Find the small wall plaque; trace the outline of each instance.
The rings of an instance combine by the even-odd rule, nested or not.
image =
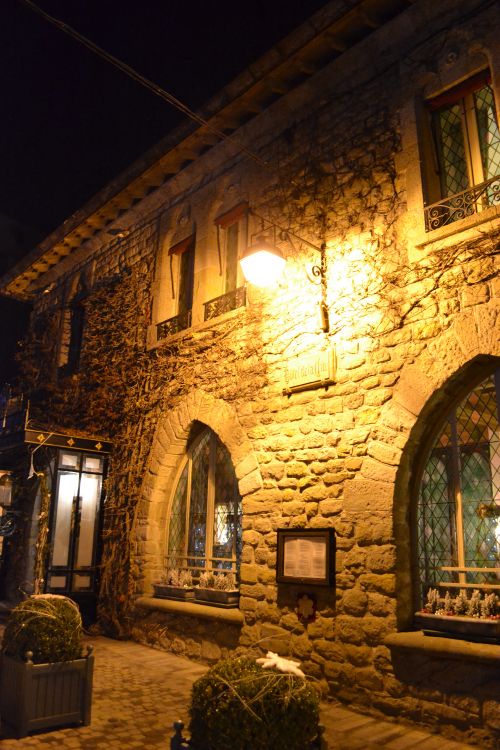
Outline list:
[[[286,386],[283,392],[288,395],[294,392],[329,386],[334,383],[335,373],[335,354],[333,349],[329,349],[307,356],[298,358],[292,362],[288,362],[286,372]]]
[[[278,529],[277,536],[277,574],[276,579],[278,583],[293,583],[328,586],[333,584],[335,572],[335,537],[333,528],[326,529]]]

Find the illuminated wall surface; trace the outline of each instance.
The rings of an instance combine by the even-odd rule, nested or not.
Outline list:
[[[500,143],[494,102],[500,101],[500,11],[493,3],[477,10],[475,2],[381,2],[377,29],[342,32],[334,2],[322,23],[331,24],[339,43],[326,54],[322,32],[305,44],[314,64],[299,86],[283,74],[296,63],[283,61],[281,95],[273,104],[259,106],[275,72],[259,73],[250,97],[234,85],[234,110],[245,123],[236,132],[256,159],[225,141],[186,161],[187,141],[175,146],[126,187],[117,185],[113,203],[103,197],[63,242],[56,235],[43,247],[52,268],[18,278],[20,293],[33,297],[42,329],[27,356],[46,356],[47,365],[31,375],[35,386],[49,379],[63,394],[50,418],[110,436],[115,443],[108,479],[102,564],[101,617],[118,630],[129,602],[137,601],[129,635],[210,662],[252,643],[291,656],[330,693],[351,704],[396,715],[493,748],[500,732],[498,620],[494,619],[495,595],[500,595],[500,363],[498,274]],[[335,529],[335,585],[276,583],[277,529]],[[192,572],[233,572],[239,583],[239,605],[226,609],[153,597],[153,585],[174,568]],[[261,233],[288,260],[280,279],[263,290],[245,282],[236,261]],[[460,617],[472,615],[458,639],[424,635],[414,614],[429,603],[452,627]],[[98,493],[97,478],[82,476],[81,558],[87,556]],[[53,556],[65,556],[70,518],[61,500]],[[79,300],[84,300],[85,324],[80,342],[71,317]],[[314,600],[313,617],[297,616],[298,598],[306,594]],[[60,477],[60,496],[72,498],[74,478],[70,471]],[[321,264],[320,246],[324,245],[323,278],[312,268]]]

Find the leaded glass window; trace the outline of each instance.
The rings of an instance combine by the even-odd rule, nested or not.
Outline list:
[[[426,160],[433,163],[423,167],[426,177],[427,208],[425,212],[427,230],[435,229],[499,204],[500,200],[500,132],[490,74],[485,70],[442,94],[427,102],[432,124],[433,157],[427,150]],[[426,145],[422,144],[423,152],[426,153]]]
[[[441,590],[476,588],[500,591],[500,369],[472,390],[448,416],[440,431],[428,456],[420,484],[418,502],[418,551],[421,592],[424,598],[429,588],[437,588]]]
[[[202,569],[225,569],[237,572],[241,555],[241,499],[233,466],[228,451],[212,430],[206,428],[191,441],[179,472],[176,486],[172,497],[168,528],[167,567],[189,568],[195,572]]]
[[[500,133],[498,125],[492,88],[489,83],[478,83],[476,89],[471,91],[464,89],[457,90],[455,102],[451,94],[447,96],[448,101],[434,110],[434,126],[438,157],[438,165],[441,183],[442,198],[462,192],[468,188],[500,175]]]

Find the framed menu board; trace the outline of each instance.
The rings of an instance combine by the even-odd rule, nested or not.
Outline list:
[[[325,529],[277,529],[277,574],[276,579],[278,583],[295,583],[317,585],[332,585],[334,581],[335,569],[335,534],[333,528]]]

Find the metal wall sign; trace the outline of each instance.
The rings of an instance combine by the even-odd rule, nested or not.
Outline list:
[[[276,579],[278,583],[289,583],[331,586],[335,579],[335,531],[331,528],[319,529],[288,528],[277,530],[277,562]]]
[[[286,385],[282,392],[287,395],[296,392],[323,387],[331,386],[335,381],[335,373],[336,367],[335,354],[334,349],[330,348],[311,355],[300,357],[293,361],[288,361],[286,369]]]
[[[111,442],[98,437],[82,436],[53,432],[46,430],[30,427],[24,431],[24,442],[30,444],[49,446],[61,448],[77,450],[83,450],[91,452],[107,454],[111,452],[112,446]]]

